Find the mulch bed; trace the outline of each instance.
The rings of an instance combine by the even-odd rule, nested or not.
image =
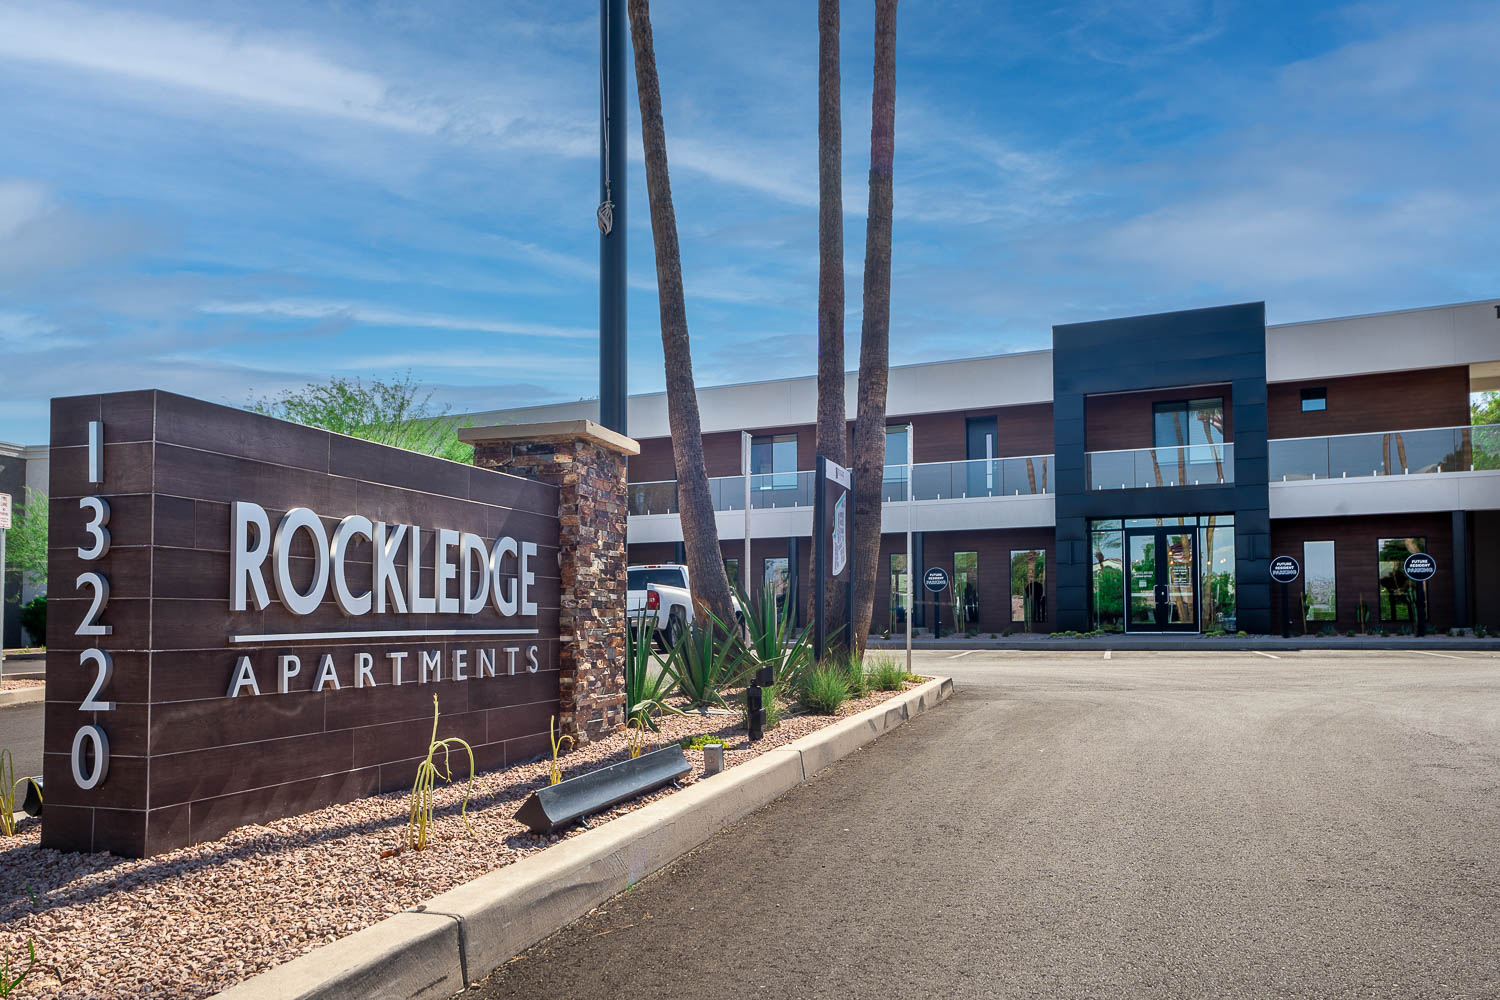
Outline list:
[[[27,941],[35,941],[38,964],[14,997],[201,999],[581,831],[578,827],[553,836],[533,836],[513,815],[527,795],[548,783],[549,759],[476,775],[468,812],[473,834],[466,833],[459,815],[467,774],[456,770],[454,784],[439,786],[431,845],[421,853],[404,849],[410,797],[405,792],[375,796],[262,825],[244,826],[219,840],[140,860],[41,849],[39,821],[25,821],[14,838],[0,841],[0,950],[23,963]],[[726,765],[731,767],[888,699],[892,694],[879,692],[845,704],[836,716],[792,715],[751,749],[736,714],[665,716],[659,741],[663,745],[706,732],[725,735]],[[624,735],[616,734],[562,757],[565,778],[629,757]],[[595,826],[672,793],[668,788],[622,804],[589,820]],[[702,750],[688,750],[695,771],[682,784],[691,784],[702,776]],[[648,751],[659,739],[648,733]]]

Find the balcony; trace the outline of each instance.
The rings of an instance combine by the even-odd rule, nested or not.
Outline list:
[[[1282,482],[1500,470],[1500,425],[1440,428],[1272,440],[1268,441],[1269,481]]]
[[[912,500],[919,501],[1040,496],[1053,493],[1052,469],[1053,455],[998,459],[886,466],[882,489],[884,503],[905,503],[910,488]],[[813,507],[814,472],[802,471],[793,473],[760,474],[749,477],[749,506],[752,511]],[[679,513],[675,480],[628,484],[628,512],[631,517]],[[710,478],[709,483],[714,510],[723,512],[746,510],[745,476]]]
[[[1086,475],[1090,490],[1135,489],[1224,484],[1233,482],[1233,442],[1226,443],[1092,452],[1086,453]]]

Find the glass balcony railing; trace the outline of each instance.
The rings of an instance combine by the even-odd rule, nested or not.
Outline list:
[[[1233,482],[1233,443],[1220,443],[1169,447],[1090,452],[1086,454],[1086,467],[1090,490],[1102,490],[1213,485]]]
[[[1051,474],[1053,455],[917,464],[911,468],[911,487],[913,499],[919,501],[928,500],[1042,495],[1053,491],[1054,485]],[[888,477],[887,492],[891,485]]]
[[[1269,478],[1271,482],[1416,474],[1500,469],[1500,424],[1468,427],[1438,428],[1274,440],[1268,442]]]
[[[1051,455],[1026,457],[895,466],[886,467],[882,487],[883,502],[905,502],[910,486],[915,500],[1038,495],[1053,492]],[[815,472],[801,471],[793,473],[756,474],[750,477],[749,501],[752,510],[812,507]],[[628,487],[628,514],[634,516],[680,513],[675,481],[632,482]],[[745,509],[745,478],[740,476],[710,478],[709,485],[715,511],[741,511]]]

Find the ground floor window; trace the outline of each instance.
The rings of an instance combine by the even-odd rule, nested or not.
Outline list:
[[[888,607],[888,626],[893,629],[904,627],[906,611],[907,557],[904,553],[892,553],[889,558],[890,589]]]
[[[1235,565],[1236,559],[1233,517],[1229,515],[1211,515],[1199,518],[1200,550],[1203,562],[1200,573],[1203,584],[1204,626],[1206,630],[1222,630],[1232,633],[1238,630],[1237,614]]]
[[[769,588],[777,600],[779,606],[786,596],[790,579],[790,561],[788,557],[768,557],[763,560],[763,587]]]
[[[1033,623],[1047,622],[1046,583],[1046,552],[1040,549],[1010,550],[1010,621],[1021,622],[1028,632]]]
[[[741,586],[739,578],[739,560],[735,558],[725,558],[724,565],[729,584],[732,590],[738,590]]]
[[[1405,575],[1403,564],[1408,555],[1419,552],[1426,552],[1426,537],[1421,537],[1381,538],[1378,544],[1378,584],[1380,599],[1380,620],[1385,621],[1401,622],[1415,620],[1416,587]]]
[[[1304,594],[1303,598],[1304,618],[1306,622],[1334,622],[1337,618],[1335,571],[1335,544],[1330,540],[1304,542],[1303,551]]]
[[[1123,557],[1123,533],[1118,522],[1095,522],[1090,533],[1090,583],[1093,623],[1094,630],[1114,632],[1123,631],[1124,623],[1123,612],[1124,590]]]
[[[954,557],[954,571],[951,586],[955,627],[957,631],[965,632],[978,627],[979,611],[978,578],[978,552],[955,552]]]

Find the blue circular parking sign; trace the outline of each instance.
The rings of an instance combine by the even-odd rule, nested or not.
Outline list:
[[[949,587],[949,578],[946,570],[940,567],[933,567],[924,574],[924,585],[926,589],[934,593],[942,592]]]

